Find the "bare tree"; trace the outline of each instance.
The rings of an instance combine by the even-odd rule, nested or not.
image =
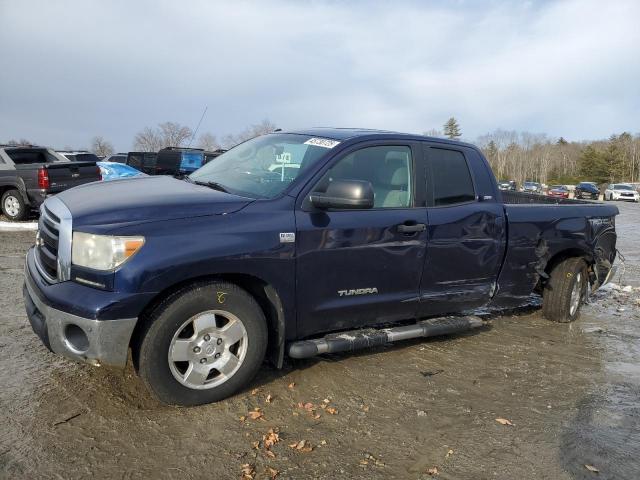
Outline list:
[[[98,156],[105,157],[110,155],[114,153],[114,149],[112,144],[104,139],[102,136],[95,136],[91,141],[91,147],[90,151],[94,153]]]
[[[136,134],[134,141],[134,150],[140,151],[155,152],[163,147],[163,140],[157,131],[157,130],[150,127],[145,127],[142,131]]]
[[[217,141],[216,136],[208,132],[204,132],[199,138],[198,147],[208,151],[212,151],[221,148]]]
[[[272,132],[276,129],[276,125],[268,119],[263,119],[260,123],[249,126],[239,133],[235,134],[228,134],[223,137],[222,143],[224,148],[230,148],[249,139],[253,138],[257,136]]]
[[[444,136],[441,130],[440,130],[433,128],[423,132],[424,137],[425,136],[439,138],[443,138]]]
[[[188,127],[175,122],[165,122],[158,125],[162,140],[163,146],[168,147],[179,147],[183,146],[184,142],[190,138],[193,134],[192,130]]]
[[[24,138],[22,138],[19,140],[12,139],[7,142],[8,145],[25,146],[29,146],[34,145],[34,143]]]

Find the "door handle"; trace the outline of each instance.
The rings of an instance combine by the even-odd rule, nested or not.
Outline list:
[[[420,223],[410,225],[404,224],[398,225],[397,229],[399,233],[411,233],[422,232],[426,230],[426,224]]]

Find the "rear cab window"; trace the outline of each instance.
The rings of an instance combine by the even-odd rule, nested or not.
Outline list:
[[[459,151],[431,146],[427,149],[427,159],[429,166],[430,189],[431,205],[435,207],[456,205],[475,201],[477,197],[468,163],[463,153]]]
[[[15,165],[37,164],[42,163],[51,163],[56,161],[56,158],[46,150],[34,149],[6,149],[5,152]]]

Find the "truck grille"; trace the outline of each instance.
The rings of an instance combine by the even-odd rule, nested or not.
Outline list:
[[[67,207],[57,198],[53,197],[48,199],[41,207],[36,241],[35,254],[36,267],[45,280],[52,283],[69,280],[71,259],[71,236],[72,232],[71,221],[71,215]]]
[[[38,263],[42,273],[49,282],[57,281],[58,265],[57,266],[59,238],[60,219],[45,206],[42,209],[39,224],[39,231],[37,249],[37,255]]]

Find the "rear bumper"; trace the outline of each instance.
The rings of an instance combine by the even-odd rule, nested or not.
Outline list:
[[[53,307],[48,303],[44,294],[33,277],[28,256],[25,266],[25,281],[23,289],[23,294],[26,312],[33,330],[49,350],[74,360],[98,366],[102,365],[121,368],[126,364],[130,340],[138,318],[129,318],[106,320],[98,320],[75,315]]]

